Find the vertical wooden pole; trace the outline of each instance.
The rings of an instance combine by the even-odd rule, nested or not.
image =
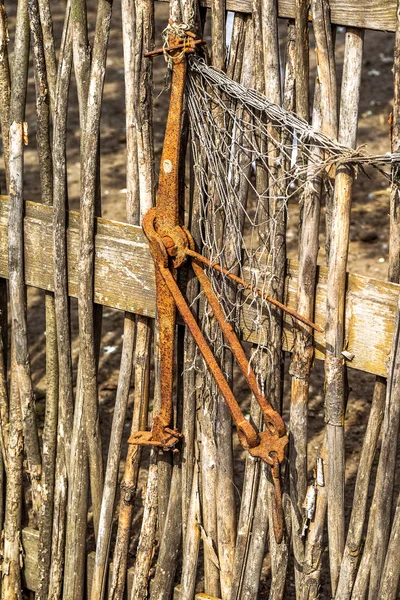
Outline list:
[[[4,5],[3,0],[0,3],[0,121],[4,159],[5,175],[6,185],[8,188],[9,174],[9,135],[10,113],[11,84],[8,54],[8,25],[7,16]]]
[[[400,563],[399,559],[400,551],[400,497],[399,495],[393,522],[389,542],[384,565],[379,592],[379,598],[386,600],[396,600],[400,577]]]
[[[295,22],[296,40],[295,63],[295,82],[296,104],[296,112],[299,116],[307,121],[309,120],[309,47],[308,24],[308,12],[309,2],[306,0],[296,0],[296,17]]]
[[[43,38],[44,54],[45,58],[47,78],[50,102],[51,113],[54,115],[56,99],[57,67],[53,29],[53,24],[50,5],[50,0],[38,0],[39,12]],[[69,10],[66,5],[66,10]]]
[[[10,415],[9,443],[7,451],[8,466],[6,484],[6,497],[3,550],[3,564],[4,570],[2,576],[1,596],[2,600],[21,600],[21,590],[22,586],[20,564],[21,558],[20,537],[23,495],[22,490],[23,462],[23,437],[21,408],[17,383],[15,354],[12,347],[11,364]],[[14,134],[10,132],[10,157],[12,162],[15,143]],[[10,162],[10,183],[14,185],[14,177],[13,168]]]
[[[129,139],[127,163],[127,174],[138,172],[137,185],[132,181],[128,188],[129,192],[127,205],[128,217],[132,222],[140,223],[143,216],[154,204],[154,157],[152,115],[152,61],[142,57],[142,51],[151,51],[154,46],[154,5],[147,0],[135,4],[130,0],[123,3],[123,19],[124,61],[126,66],[127,144]],[[127,556],[131,523],[142,451],[141,446],[129,445],[125,470],[121,486],[121,497],[119,511],[118,529],[114,555],[114,568],[109,595],[109,599],[120,598],[124,590],[127,565]],[[146,428],[149,397],[149,382],[151,327],[150,321],[145,317],[138,316],[136,320],[136,336],[134,360],[134,412],[132,420],[131,434]],[[148,571],[144,577],[147,583]],[[157,468],[155,463],[153,471]]]
[[[53,233],[54,255],[54,291],[59,379],[58,384],[58,414],[57,447],[53,517],[53,532],[48,599],[54,600],[60,597],[62,586],[66,528],[67,494],[71,441],[73,422],[73,392],[68,290],[67,285],[67,250],[66,229],[67,193],[66,174],[67,170],[66,159],[66,140],[68,100],[72,63],[72,29],[70,21],[70,2],[66,8],[59,58],[59,67],[57,78],[53,123]]]
[[[359,462],[351,516],[346,541],[343,558],[340,569],[340,576],[336,593],[336,597],[342,600],[350,600],[358,566],[363,543],[363,532],[367,510],[369,486],[379,435],[383,419],[386,387],[384,379],[379,378],[375,384],[374,393],[367,428],[364,439],[361,456]]]
[[[298,594],[308,584],[303,584],[302,577],[309,570],[305,560],[305,549],[301,534],[303,515],[303,504],[306,496],[308,479],[307,448],[307,430],[309,387],[309,380],[314,354],[312,331],[304,326],[296,328],[294,345],[290,368],[292,379],[292,388],[290,414],[290,486],[292,506],[292,530],[296,589]],[[314,148],[313,153],[313,162],[309,165],[308,176],[301,203],[299,246],[299,274],[297,298],[297,309],[299,313],[313,319],[319,237],[322,182],[322,176],[314,174],[324,157],[321,150]],[[312,124],[315,129],[320,129],[335,139],[337,135],[337,99],[336,78],[331,30],[327,4],[320,0],[313,0],[312,5],[313,26],[315,35],[317,59],[317,71],[312,118]]]
[[[84,593],[84,584],[87,514],[89,478],[85,424],[82,413],[83,407],[82,365],[79,359],[76,395],[74,409],[70,451],[70,462],[67,466],[68,478],[68,493],[66,527],[65,560],[63,588],[63,600],[69,600],[81,598]],[[87,99],[89,80],[91,51],[88,40],[87,29],[87,12],[85,0],[71,0],[71,14],[73,61],[78,95],[79,117],[81,133],[85,127]],[[81,137],[81,147],[83,142]]]
[[[375,486],[376,492],[376,514],[371,555],[371,568],[369,586],[369,600],[379,597],[379,590],[385,558],[389,541],[392,512],[392,508],[396,467],[396,442],[398,438],[400,419],[399,387],[400,382],[400,302],[399,300],[397,311],[395,329],[393,340],[386,394],[385,410],[382,431],[382,442],[377,475]]]
[[[352,191],[354,175],[351,169],[345,166],[340,166],[336,174],[327,289],[326,359],[325,364],[326,387],[325,396],[325,418],[327,425],[327,436],[329,463],[328,468],[328,530],[329,536],[331,584],[333,595],[336,590],[344,545],[344,416],[345,404],[344,359],[341,353],[344,346],[344,329],[345,289]],[[340,109],[339,132],[338,141],[354,149],[356,142],[358,110],[362,62],[363,34],[361,30],[348,28],[346,34],[345,51]]]
[[[43,433],[43,459],[41,483],[42,498],[39,508],[38,520],[39,524],[39,565],[37,598],[41,600],[48,596],[51,555],[54,479],[55,472],[58,401],[58,366],[54,294],[46,291],[45,300],[46,322],[46,406],[45,423]],[[33,53],[36,92],[37,134],[37,142],[42,201],[47,205],[51,205],[53,200],[53,174],[50,139],[50,100],[42,28],[39,11],[39,5],[37,0],[28,0],[28,5]]]

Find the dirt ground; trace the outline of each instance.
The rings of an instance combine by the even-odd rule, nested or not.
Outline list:
[[[124,221],[126,196],[125,153],[124,74],[122,51],[121,20],[120,2],[115,2],[108,57],[101,131],[101,179],[103,217]],[[361,176],[356,182],[350,232],[349,271],[380,279],[387,278],[389,227],[389,195],[387,179],[375,172],[370,179]],[[367,31],[365,37],[365,48],[362,78],[358,143],[366,146],[367,152],[381,154],[390,151],[388,118],[390,114],[393,95],[392,64],[395,34]],[[123,313],[105,308],[103,314],[103,329],[99,375],[99,387],[105,454],[111,425],[121,350]],[[346,417],[346,431],[351,431],[346,440],[346,476],[350,492],[354,483],[373,390],[374,376],[349,369],[349,382],[351,390]],[[39,413],[43,413],[43,401],[45,394],[44,349],[45,331],[43,293],[37,290],[29,290],[29,328],[32,368]],[[68,132],[68,184],[70,209],[79,210],[79,126],[75,87],[72,85]],[[26,199],[40,202],[40,190],[35,141],[35,112],[33,72],[31,68],[29,84],[29,101],[26,118],[29,125],[30,142],[25,153],[25,181]],[[315,454],[315,447],[321,443],[323,427],[323,366],[319,362],[315,367],[312,378],[309,412],[310,436],[310,468]],[[168,94],[162,91],[165,72],[165,62],[160,58],[154,61],[154,128],[156,156],[158,162],[162,147],[164,126],[168,105]],[[290,205],[289,209],[288,254],[295,258],[297,250],[297,206]],[[156,2],[157,28],[157,42],[160,46],[160,32],[168,19],[168,4]],[[64,1],[52,0],[55,31],[58,40],[61,32]],[[344,31],[339,27],[337,34],[337,55],[339,70],[343,55]],[[14,3],[5,1],[9,14],[10,36],[12,42],[14,25]],[[96,1],[90,0],[90,36],[94,31]],[[321,598],[329,598],[326,571],[322,583]],[[77,326],[74,330],[74,363],[76,368],[77,356]],[[285,383],[285,414],[288,408],[289,379]],[[263,583],[259,598],[267,598],[268,584]],[[0,190],[4,190],[4,173],[0,170]],[[140,513],[139,506],[135,518],[137,532]],[[323,245],[322,241],[320,263],[324,264]],[[236,483],[240,491],[241,468]],[[76,301],[72,301],[72,309],[76,314]],[[127,435],[130,427],[129,419],[125,426]],[[352,498],[349,492],[347,499],[350,507]]]

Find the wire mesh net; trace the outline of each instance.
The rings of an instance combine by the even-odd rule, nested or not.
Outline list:
[[[270,102],[261,94],[232,80],[224,73],[207,65],[201,57],[190,57],[187,89],[187,98],[191,132],[195,179],[198,189],[202,252],[214,263],[243,278],[266,295],[277,296],[282,295],[282,258],[285,254],[285,227],[289,200],[301,201],[303,194],[317,186],[332,187],[331,179],[328,175],[334,166],[346,164],[360,171],[370,165],[381,170],[390,178],[390,170],[384,170],[400,157],[393,155],[370,156],[346,147],[311,127],[306,121]],[[209,268],[208,273],[215,291],[224,308],[227,319],[237,328],[244,317],[243,307],[246,302],[253,322],[245,322],[246,328],[257,341],[255,348],[268,350],[268,322],[271,312],[271,305],[256,292],[241,293],[228,278]],[[226,347],[222,338],[215,333],[205,308],[204,329],[221,361]]]

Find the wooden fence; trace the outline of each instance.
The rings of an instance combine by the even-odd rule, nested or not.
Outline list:
[[[113,67],[107,64],[107,48],[113,23],[112,0],[70,0],[63,6],[49,0],[0,0],[0,118],[4,164],[0,202],[0,522],[2,534],[1,599],[18,599],[29,593],[36,599],[210,599],[234,600],[277,599],[396,600],[400,575],[400,504],[397,447],[400,421],[399,354],[400,214],[397,164],[393,164],[389,207],[388,282],[347,272],[355,172],[344,165],[329,173],[335,193],[304,193],[299,221],[297,260],[281,255],[275,276],[282,283],[279,300],[321,325],[325,333],[293,332],[292,321],[266,312],[263,324],[272,344],[266,392],[287,420],[290,442],[283,476],[285,531],[281,545],[272,534],[272,481],[258,461],[242,452],[222,399],[215,397],[212,409],[203,402],[207,376],[194,366],[197,349],[180,320],[177,326],[175,420],[185,436],[180,452],[146,451],[126,443],[129,434],[149,427],[159,408],[159,346],[157,334],[154,266],[139,220],[156,201],[152,64],[141,55],[155,46],[155,0],[121,0],[126,126],[126,223],[99,217],[105,205],[100,154],[104,80]],[[308,120],[312,112],[323,132],[349,147],[356,148],[365,29],[381,31],[395,39],[393,65],[394,96],[387,150],[399,152],[400,90],[400,9],[396,0],[206,0],[171,0],[170,17],[178,22],[196,16],[208,35],[212,64],[240,78],[248,52],[253,54],[251,79],[257,90]],[[122,336],[120,365],[111,408],[102,404],[99,390],[102,306],[125,314],[114,337]],[[29,57],[35,74],[36,130],[40,180],[40,202],[30,202],[29,188],[24,188],[24,153]],[[354,480],[346,475],[346,445],[361,424],[345,419],[349,395],[348,368],[365,375],[364,427],[353,463]],[[68,180],[72,173],[68,120],[72,105],[78,108],[80,129],[80,211],[68,210]],[[41,298],[46,335],[41,349],[31,335],[33,307],[26,295],[28,286],[44,291]],[[46,402],[35,402],[34,358],[40,352],[46,353]],[[245,344],[256,344],[253,303],[245,304],[237,333]],[[324,387],[324,422],[315,436],[311,412],[317,397],[315,386]],[[341,85],[336,72],[335,37],[337,26],[346,27]],[[234,11],[233,35],[239,51],[226,55],[226,11]],[[198,293],[186,271],[178,284],[192,302]],[[190,208],[195,188],[194,176],[186,176],[185,209]],[[239,401],[256,425],[260,416],[247,395]],[[63,29],[53,34],[52,14],[65,13]],[[317,71],[310,69],[310,35],[316,48]],[[326,263],[317,259],[320,242],[326,245]],[[69,97],[72,72],[76,83],[76,99]],[[190,209],[185,211],[186,226],[195,230],[196,222],[189,222]],[[79,338],[72,334],[79,321]]]

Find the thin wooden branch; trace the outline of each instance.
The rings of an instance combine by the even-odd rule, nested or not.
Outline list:
[[[38,0],[39,7],[40,21],[42,30],[44,51],[48,86],[49,90],[50,104],[51,114],[54,116],[56,100],[57,70],[52,18],[50,4],[50,0]],[[66,13],[70,10],[66,5]]]
[[[118,383],[108,454],[103,497],[101,508],[95,562],[93,575],[91,596],[92,600],[100,600],[104,597],[107,572],[108,558],[112,531],[113,513],[117,483],[123,430],[124,426],[131,379],[135,332],[135,316],[127,312],[124,321],[124,334]]]
[[[192,600],[195,594],[196,584],[197,567],[201,536],[199,524],[200,518],[200,508],[199,477],[199,470],[198,461],[196,460],[193,471],[193,478],[189,508],[185,543],[183,553],[183,563],[181,581],[181,600]]]
[[[182,504],[181,481],[181,467],[177,459],[175,459],[172,471],[172,478],[167,511],[162,539],[161,540],[154,579],[151,586],[150,600],[169,600],[173,590],[175,573],[177,568],[182,529]]]
[[[308,0],[296,0],[296,17],[295,21],[296,35],[296,54],[295,73],[296,113],[308,122],[309,116],[309,48],[308,25]]]
[[[400,405],[398,401],[400,390],[400,364],[399,360],[400,338],[400,302],[396,318],[395,336],[393,340],[386,396],[386,401],[384,419],[382,430],[382,442],[377,476],[375,484],[376,492],[376,517],[372,548],[371,568],[369,590],[369,600],[379,597],[379,591],[386,554],[389,541],[396,466],[396,451],[398,435],[400,424]]]
[[[45,424],[43,434],[43,458],[41,488],[42,496],[39,508],[39,569],[38,577],[39,581],[37,596],[40,600],[47,598],[50,574],[54,483],[56,452],[56,443],[58,400],[58,367],[54,294],[47,291],[45,298],[46,324],[46,379],[47,383]],[[42,201],[46,204],[51,205],[53,200],[53,174],[50,141],[50,108],[46,67],[42,29],[39,12],[39,5],[37,0],[28,0],[28,5],[33,53],[36,91],[37,135],[37,142]]]
[[[41,486],[41,502],[39,508],[39,547],[38,570],[38,588],[36,596],[37,600],[48,599],[50,579],[50,571],[52,563],[52,531],[54,502],[57,432],[58,408],[58,362],[54,297],[53,293],[47,293],[45,297],[46,327],[46,394],[45,419],[43,433],[43,456]]]
[[[157,491],[158,485],[157,458],[158,460],[157,451],[152,450],[151,453],[147,484],[146,498],[144,505],[143,519],[136,557],[135,568],[135,572],[131,594],[131,600],[145,600],[148,596],[148,592],[149,572],[153,556],[157,522],[157,499],[158,495]]]
[[[158,471],[157,467],[158,457],[158,448],[152,448],[150,452],[146,494],[144,503],[143,516],[134,569],[134,576],[130,600],[145,600],[148,596],[148,590],[150,575],[150,570],[153,558],[157,531],[158,493]],[[160,409],[161,396],[160,391],[160,349],[158,332],[155,328],[153,335],[154,343],[155,371],[155,385],[154,394],[153,415],[157,414]]]
[[[346,600],[350,599],[358,565],[363,542],[363,531],[367,510],[369,486],[380,430],[383,419],[386,390],[386,381],[379,378],[375,385],[371,409],[357,473],[357,477],[353,500],[352,510],[342,562],[340,569],[340,576],[336,593],[336,598]]]
[[[94,225],[98,168],[98,154],[99,132],[107,50],[113,1],[103,0],[98,3],[98,8],[89,87],[84,127],[82,131],[81,158],[81,221],[80,252],[78,268],[80,276],[78,306],[80,345],[80,364],[82,371],[82,391],[85,395],[84,409],[86,433],[88,444],[91,490],[95,531],[97,533],[99,520],[104,477],[103,462],[98,409],[96,350],[93,303]]]
[[[320,475],[315,482],[316,494],[316,498],[314,518],[309,524],[304,554],[303,573],[301,583],[299,598],[301,600],[318,600],[320,596],[320,582],[321,572],[323,568],[323,557],[325,548],[324,535],[327,507],[327,495],[326,478],[328,461],[326,451],[326,435],[317,459],[319,463]]]
[[[212,0],[211,9],[211,44],[212,64],[217,68],[225,70],[226,64],[226,43],[225,39],[226,11],[225,0]]]
[[[11,314],[13,325],[12,333],[15,346],[15,357],[24,431],[24,441],[28,459],[29,470],[32,482],[33,510],[36,514],[39,506],[39,491],[38,486],[41,475],[41,458],[36,421],[35,402],[30,370],[27,329],[25,298],[26,291],[24,280],[23,213],[24,209],[23,194],[23,145],[26,134],[24,123],[14,121],[10,128],[10,195],[9,242],[9,273]]]
[[[11,85],[10,72],[8,53],[8,27],[7,14],[5,10],[3,0],[1,0],[0,5],[0,121],[4,159],[6,185],[8,188],[9,176],[9,135],[10,113]]]
[[[396,600],[399,585],[400,575],[400,563],[399,559],[400,551],[400,495],[398,498],[396,510],[393,522],[386,556],[383,570],[379,592],[379,598],[383,600]]]
[[[154,153],[152,119],[152,61],[142,57],[143,50],[150,51],[154,49],[154,7],[152,2],[145,0],[135,3],[126,1],[122,4],[124,21],[130,21],[131,26],[124,24],[124,60],[127,70],[130,66],[132,70],[127,87],[126,103],[131,105],[133,109],[127,108],[127,118],[131,116],[129,140],[133,155],[128,159],[128,169],[138,173],[138,188],[131,185],[127,202],[128,218],[139,223],[142,217],[154,204]],[[127,555],[133,510],[142,451],[141,446],[130,445],[128,449],[124,475],[121,484],[121,497],[119,511],[118,529],[114,555],[114,569],[108,599],[116,599],[122,596],[125,585],[127,566]],[[137,317],[134,363],[134,412],[132,420],[131,434],[146,428],[149,399],[149,381],[151,330],[150,321],[144,317]]]
[[[73,393],[71,347],[69,320],[66,225],[67,207],[66,162],[66,134],[69,90],[72,64],[72,29],[70,21],[70,3],[67,4],[65,16],[62,40],[60,49],[54,112],[53,137],[53,207],[54,281],[58,365],[59,371],[58,392],[59,396],[55,485],[53,516],[53,532],[49,588],[48,593],[49,600],[55,600],[60,597],[62,586],[66,527],[67,475],[69,468],[70,452],[73,421]]]
[[[344,359],[342,353],[344,346],[344,314],[345,284],[349,235],[352,188],[354,174],[347,167],[340,167],[336,175],[329,264],[327,300],[327,321],[326,330],[327,352],[325,367],[326,386],[325,397],[325,410],[327,427],[329,464],[328,483],[328,529],[329,535],[331,583],[333,595],[336,589],[344,546],[344,416],[345,404]],[[346,33],[345,51],[340,109],[339,142],[354,148],[356,143],[358,108],[362,63],[363,31],[348,29]]]
[[[137,137],[138,135],[138,126],[136,118],[137,111],[136,108],[138,100],[136,96],[137,89],[136,52],[136,13],[134,0],[121,0],[124,70],[125,94],[126,130],[126,174],[127,196],[126,202],[128,222],[140,224],[140,219],[139,215],[140,209],[139,179]],[[151,60],[147,61],[151,64]]]
[[[8,469],[6,485],[6,499],[3,549],[3,563],[4,569],[2,578],[1,595],[2,600],[22,600],[22,587],[20,566],[21,560],[20,531],[21,527],[22,507],[23,498],[22,491],[23,463],[23,433],[21,407],[18,388],[15,353],[12,347],[11,366],[10,413],[10,423],[8,453]],[[13,157],[13,148],[11,143],[10,149],[10,157]],[[12,168],[10,181],[13,180]]]
[[[141,456],[141,446],[135,445],[129,445],[126,459],[125,470],[121,485],[121,495],[119,508],[118,529],[114,550],[113,563],[114,567],[108,596],[109,600],[119,600],[124,592],[126,578],[128,551],[130,536],[130,530],[138,479]],[[134,410],[132,418],[131,434],[146,428],[149,396],[149,381],[151,328],[148,319],[144,317],[137,317],[135,350],[133,368],[134,366]]]
[[[289,462],[292,505],[292,527],[296,589],[298,594],[306,589],[308,581],[315,585],[315,579],[308,577],[306,582],[302,581],[305,565],[305,547],[301,534],[303,519],[303,504],[306,496],[308,471],[307,458],[307,429],[309,386],[309,378],[314,358],[312,331],[305,327],[298,327],[295,334],[294,351],[290,367],[292,378],[292,390],[290,414],[290,455]],[[317,259],[319,247],[319,237],[322,178],[314,175],[312,166],[310,165],[309,180],[306,184],[301,203],[301,218],[299,248],[299,273],[297,310],[312,320],[314,311]],[[318,66],[312,117],[313,126],[337,138],[337,98],[332,36],[326,3],[319,0],[312,0],[312,11]],[[319,150],[314,149],[316,161],[323,160],[323,156]],[[336,122],[336,129],[331,125]]]

